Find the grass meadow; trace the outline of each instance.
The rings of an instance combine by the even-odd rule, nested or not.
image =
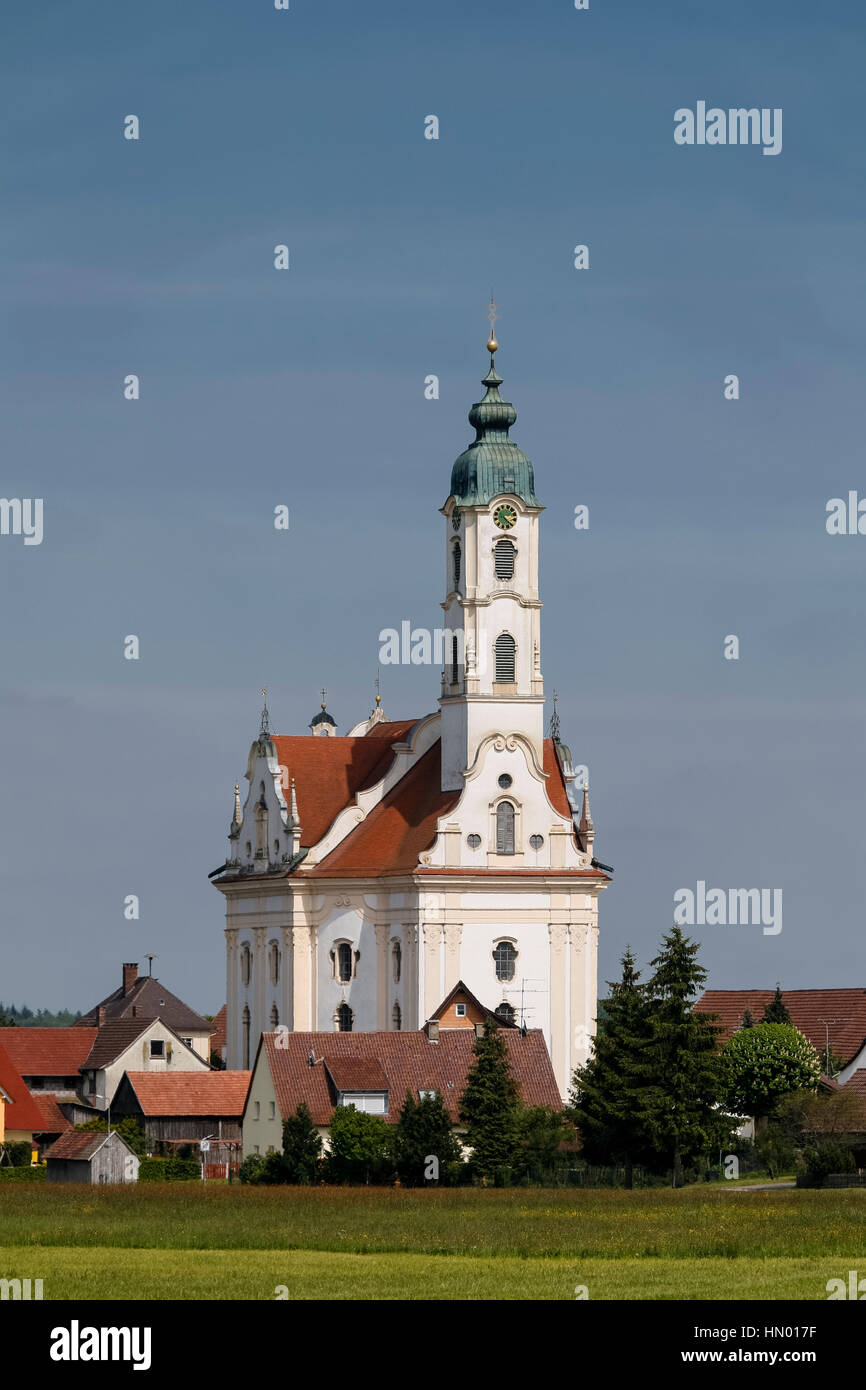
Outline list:
[[[866,1275],[866,1191],[686,1189],[631,1191],[326,1188],[305,1189],[177,1184],[100,1188],[41,1185],[0,1187],[0,1277],[43,1278],[45,1299],[274,1299],[279,1292],[290,1299],[573,1299],[581,1286],[591,1299],[827,1299],[826,1282],[856,1268]]]

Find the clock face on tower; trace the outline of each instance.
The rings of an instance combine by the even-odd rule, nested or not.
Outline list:
[[[500,505],[495,511],[493,515],[494,522],[497,527],[505,530],[510,529],[516,524],[517,518],[517,514],[514,508],[509,505]]]

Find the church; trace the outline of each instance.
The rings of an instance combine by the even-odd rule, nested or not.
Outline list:
[[[286,1027],[291,1032],[408,1031],[422,1029],[459,981],[506,1025],[542,1030],[560,1092],[565,1097],[574,1068],[586,1061],[597,1009],[597,898],[612,874],[596,857],[586,780],[578,778],[555,713],[545,738],[538,576],[540,512],[532,462],[509,436],[517,411],[501,395],[494,357],[499,346],[491,329],[485,396],[468,413],[477,437],[454,462],[443,518],[445,660],[437,711],[415,718],[388,720],[380,704],[342,737],[324,701],[304,736],[272,733],[266,703],[259,733],[249,752],[244,806],[237,786],[225,864],[211,876],[226,902],[227,1017],[226,1058],[228,1067],[249,1069],[262,1034]]]

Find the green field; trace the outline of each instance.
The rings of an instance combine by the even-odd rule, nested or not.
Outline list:
[[[0,1277],[43,1278],[45,1299],[274,1299],[277,1286],[285,1286],[289,1299],[574,1299],[576,1286],[586,1286],[590,1299],[826,1299],[826,1281],[866,1267],[866,1190],[746,1192],[693,1188],[676,1191],[487,1190],[415,1191],[373,1188],[292,1189],[163,1185],[108,1189],[39,1186],[0,1187]]]

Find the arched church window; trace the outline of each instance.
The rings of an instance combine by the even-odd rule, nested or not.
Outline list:
[[[497,806],[496,813],[496,854],[510,855],[515,853],[515,809],[512,803],[504,801]]]
[[[353,1022],[354,1018],[353,1013],[348,1004],[342,1003],[337,1009],[335,1017],[337,1031],[344,1032],[349,1032],[353,1030]]]
[[[400,1031],[402,1023],[402,1015],[399,1003],[394,1003],[392,1014],[393,1031]]]
[[[496,578],[505,580],[513,578],[515,566],[516,549],[511,539],[503,538],[498,541],[494,548],[494,561]]]
[[[502,633],[497,637],[494,648],[495,654],[496,682],[511,683],[515,682],[515,667],[516,645],[513,637],[507,633]]]
[[[453,546],[452,550],[453,570],[453,590],[459,590],[461,574],[461,564],[462,554],[460,542],[456,541]]]
[[[393,945],[392,950],[393,973],[394,983],[400,983],[402,961],[402,947],[400,942],[396,941]]]
[[[352,949],[350,944],[343,942],[338,945],[337,950],[337,978],[342,983],[348,983],[352,978],[352,968],[353,964],[352,957]]]
[[[458,638],[455,633],[452,637],[451,677],[451,684],[454,685],[458,684],[459,674],[459,647]]]
[[[270,1019],[271,1031],[275,1031],[279,1024],[279,1014],[276,1005],[274,1004],[271,1009],[270,1014]]]
[[[242,1034],[243,1056],[243,1070],[250,1070],[250,1033],[251,1017],[249,1007],[245,1005],[242,1016]]]
[[[494,1012],[499,1019],[508,1024],[513,1024],[515,1020],[515,1010],[512,1005],[504,1001],[497,1006]]]
[[[503,941],[496,944],[493,954],[496,976],[499,981],[507,982],[514,980],[517,952],[513,944],[507,941]]]
[[[251,979],[251,952],[248,944],[244,943],[241,948],[240,957],[241,979],[243,986],[249,986]]]
[[[271,983],[276,986],[279,982],[280,970],[280,952],[278,943],[275,941],[271,941],[269,947],[269,966]]]

